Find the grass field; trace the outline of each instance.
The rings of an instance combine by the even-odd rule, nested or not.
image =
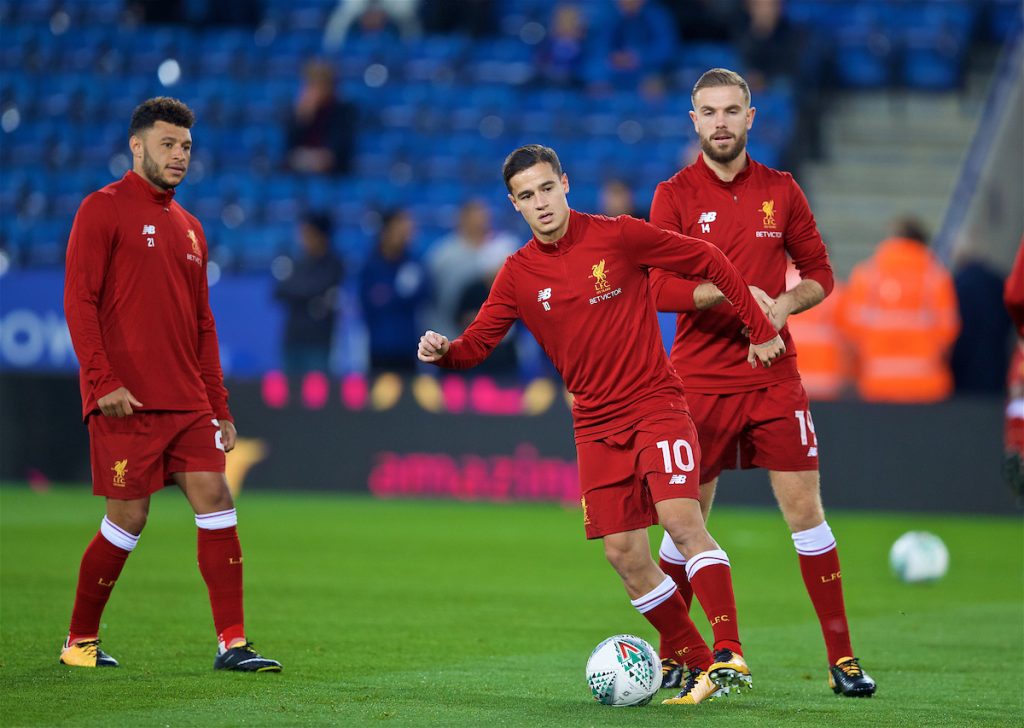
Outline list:
[[[170,489],[155,496],[149,524],[107,607],[101,637],[123,667],[115,670],[77,670],[57,665],[58,647],[67,627],[80,553],[99,525],[102,503],[81,486],[38,493],[12,484],[0,489],[1,725],[181,726],[332,725],[411,726],[652,726],[680,724],[723,726],[1018,726],[1024,724],[1024,540],[1020,518],[945,517],[833,512],[829,519],[839,539],[855,648],[880,687],[873,700],[841,699],[827,690],[822,642],[784,525],[775,512],[721,508],[712,518],[712,531],[729,552],[733,565],[745,651],[754,673],[756,689],[740,697],[694,707],[652,705],[638,709],[613,709],[592,702],[582,672],[591,648],[611,633],[633,632],[655,642],[654,632],[630,606],[598,544],[583,540],[579,512],[548,505],[493,505],[440,502],[381,502],[366,498],[300,494],[244,493],[238,504],[246,568],[248,630],[257,647],[286,666],[283,674],[248,675],[213,673],[214,637],[205,590],[195,564],[195,529],[184,497]],[[887,572],[886,550],[900,532],[923,528],[941,535],[951,550],[951,573],[937,585],[901,585]]]

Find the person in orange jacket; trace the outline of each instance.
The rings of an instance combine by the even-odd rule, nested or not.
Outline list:
[[[867,401],[915,403],[941,401],[952,393],[953,381],[947,356],[960,328],[956,295],[951,275],[928,248],[928,236],[921,222],[912,217],[894,221],[892,237],[882,241],[871,257],[854,268],[843,305],[842,325],[855,351],[857,391]]]
[[[841,303],[845,293],[845,286],[836,279],[832,293],[819,304],[789,318],[787,324],[799,354],[801,380],[810,400],[834,400],[841,397],[851,381],[852,364],[850,348],[840,327]],[[791,259],[786,270],[786,288],[791,289],[800,282],[801,276]]]

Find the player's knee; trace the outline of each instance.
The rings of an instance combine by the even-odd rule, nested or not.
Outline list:
[[[637,572],[646,566],[646,562],[651,560],[649,551],[636,549],[632,544],[625,540],[606,537],[604,541],[605,556],[608,561],[619,574],[628,575]]]
[[[140,535],[148,520],[148,510],[120,510],[115,513],[108,513],[107,518],[113,523],[121,529],[135,536]]]

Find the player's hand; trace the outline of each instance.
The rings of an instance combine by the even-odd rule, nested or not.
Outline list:
[[[753,297],[766,317],[772,320],[774,316],[776,301],[763,290],[758,287],[750,284],[748,288]]]
[[[225,453],[232,451],[236,445],[237,437],[237,431],[233,422],[226,420],[218,420],[220,426],[221,436],[221,440]]]
[[[102,414],[106,416],[119,418],[133,415],[134,409],[145,406],[136,399],[126,387],[122,386],[107,394],[101,397],[97,401],[97,405],[100,409]]]
[[[747,360],[750,364],[752,368],[756,368],[758,362],[767,367],[771,366],[771,362],[781,356],[786,350],[785,345],[779,335],[777,335],[767,342],[758,345],[751,343],[749,348]]]
[[[450,347],[450,342],[447,337],[428,329],[420,339],[418,349],[418,358],[424,362],[435,362],[442,358],[448,351]]]
[[[781,330],[786,324],[789,316],[792,312],[794,304],[792,297],[788,296],[784,292],[776,301],[771,314],[768,315],[770,321],[777,330]]]

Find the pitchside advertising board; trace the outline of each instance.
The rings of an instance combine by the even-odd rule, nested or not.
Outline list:
[[[542,379],[528,387],[509,387],[463,374],[443,374],[436,378],[401,379],[392,375],[332,379],[317,375],[293,382],[274,374],[259,380],[228,380],[240,438],[237,448],[228,455],[228,479],[236,490],[310,490],[369,493],[382,498],[449,498],[497,502],[544,501],[578,505],[578,483],[569,409],[562,389],[553,382]],[[1001,480],[1001,408],[996,401],[972,400],[928,406],[885,406],[851,402],[820,403],[813,406],[822,464],[822,486],[828,507],[963,513],[1011,513],[1018,509]],[[86,482],[90,479],[87,434],[81,422],[77,380],[71,377],[4,373],[0,378],[0,481],[25,480],[41,486],[50,481]],[[724,472],[715,501],[725,504],[774,506],[764,471]]]

